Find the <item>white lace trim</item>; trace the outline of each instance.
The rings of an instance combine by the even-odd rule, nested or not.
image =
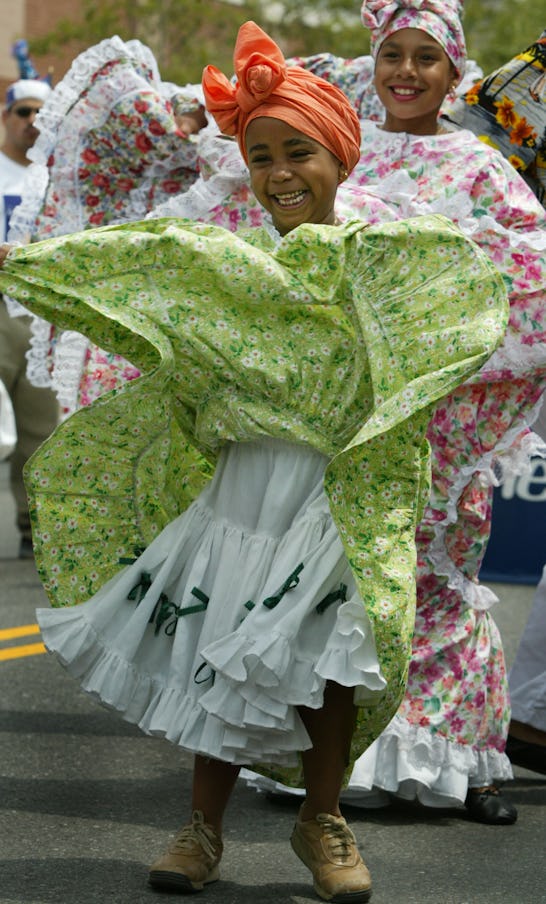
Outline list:
[[[450,489],[445,518],[440,522],[434,524],[434,537],[429,547],[428,554],[435,574],[447,577],[448,587],[457,591],[470,608],[478,610],[487,610],[498,602],[498,597],[490,588],[467,578],[451,559],[445,545],[446,529],[458,520],[457,503],[460,496],[469,481],[475,473],[479,473],[481,484],[497,486],[509,478],[523,474],[529,470],[531,457],[538,455],[546,458],[546,445],[537,434],[530,433],[522,437],[516,442],[522,431],[537,417],[542,402],[538,402],[531,414],[522,415],[521,421],[511,428],[494,449],[484,455],[481,460],[466,468],[461,468]]]
[[[31,331],[30,344],[26,353],[27,363],[27,377],[34,386],[41,388],[51,388],[52,378],[50,368],[52,362],[50,358],[51,344],[50,340],[52,327],[50,323],[34,315],[31,322]]]
[[[33,163],[26,170],[21,204],[16,207],[11,218],[7,239],[11,244],[29,244],[33,224],[46,192],[48,181],[48,171],[46,166]],[[28,315],[33,316],[26,308],[14,299],[4,296],[8,312],[12,317],[16,317]]]
[[[75,331],[57,331],[55,345],[52,351],[50,342],[51,324],[40,318],[34,317],[31,324],[31,343],[27,354],[27,375],[30,382],[37,387],[49,387],[55,391],[64,417],[80,408],[79,391],[89,342],[87,338]]]
[[[65,331],[59,337],[54,353],[54,364],[52,374],[52,388],[56,391],[59,403],[61,407],[71,413],[79,407],[79,390],[87,352],[90,342],[82,335],[74,331]]]
[[[355,763],[347,789],[342,792],[341,800],[354,806],[371,808],[388,804],[390,794],[408,800],[416,800],[428,807],[449,807],[463,805],[469,788],[498,784],[514,777],[508,756],[491,748],[483,750],[453,743],[423,727],[411,725],[397,714],[379,737]],[[301,792],[244,769],[240,774],[253,788],[288,794]]]
[[[157,206],[147,214],[147,218],[177,217],[195,220],[207,220],[212,210],[227,200],[238,189],[249,182],[248,170],[240,153],[237,143],[223,138],[219,135],[216,123],[211,122],[207,127],[199,132],[196,141],[199,157],[199,168],[202,173],[187,191],[171,198]]]
[[[395,716],[385,731],[356,763],[344,799],[357,803],[359,794],[377,788],[407,799],[415,799],[428,806],[447,806],[464,803],[469,787],[480,787],[505,781],[513,777],[510,761],[506,755],[491,748],[480,749],[453,743],[423,727],[411,725],[400,716]]]

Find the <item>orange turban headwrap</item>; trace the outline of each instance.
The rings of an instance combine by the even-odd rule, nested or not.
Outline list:
[[[279,119],[325,146],[350,173],[360,158],[360,125],[356,114],[349,101],[340,89],[300,67],[288,67],[282,52],[272,39],[252,21],[248,21],[239,28],[234,54],[235,86],[216,67],[209,65],[204,69],[202,82],[207,110],[211,113],[223,134],[236,136],[243,158],[248,162],[244,138],[247,126],[255,118],[265,116]]]

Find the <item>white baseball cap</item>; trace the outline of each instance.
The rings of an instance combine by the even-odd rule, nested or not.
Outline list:
[[[15,103],[25,99],[33,99],[45,102],[52,89],[47,81],[39,79],[21,79],[8,86],[6,93],[6,105],[8,109]]]

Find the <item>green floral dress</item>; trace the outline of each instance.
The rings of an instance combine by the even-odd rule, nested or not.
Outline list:
[[[319,701],[327,678],[370,689],[355,697],[360,713],[351,756],[354,761],[393,717],[405,692],[415,605],[415,528],[428,495],[429,449],[425,436],[432,405],[477,370],[502,340],[508,311],[502,280],[483,253],[442,216],[427,216],[379,227],[353,222],[339,227],[303,225],[281,239],[260,228],[233,235],[218,227],[170,218],[92,230],[12,250],[0,275],[0,290],[63,329],[77,329],[102,348],[120,353],[143,375],[71,416],[27,464],[27,482],[33,515],[37,565],[54,608],[40,612],[45,641],[89,689],[146,730],[165,735],[185,747],[214,755],[222,706],[238,681],[240,733],[267,737],[267,725],[274,725],[271,743],[237,759],[294,786],[302,781],[295,751],[303,747],[296,707]],[[205,517],[200,501],[216,485],[230,450],[263,447],[276,459],[276,449],[303,449],[319,459],[320,489],[328,503],[320,514],[322,537],[333,530],[344,560],[329,586],[303,564],[315,561],[323,539],[301,551],[289,544],[296,567],[288,574],[277,572],[276,552],[262,582],[246,592],[245,580],[251,578],[246,546],[236,560],[238,598],[193,583],[205,540],[193,541],[195,520]],[[321,668],[308,653],[316,619],[326,612],[328,667]],[[190,672],[191,694],[172,677],[178,665],[197,651],[206,669]],[[270,687],[287,688],[296,662],[302,667],[299,686],[310,694],[284,700]],[[371,638],[378,663],[374,692],[361,651]],[[304,595],[307,608],[297,637],[277,628],[290,622]],[[165,582],[162,570],[176,546],[177,573]],[[172,721],[188,723],[190,713],[192,738]],[[364,615],[361,634],[350,629]],[[262,646],[270,631],[273,651]],[[220,655],[224,639],[231,658]],[[221,731],[235,733],[235,720]],[[264,724],[255,729],[258,709]]]

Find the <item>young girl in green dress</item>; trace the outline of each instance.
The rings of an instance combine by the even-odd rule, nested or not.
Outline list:
[[[352,108],[339,90],[304,70],[288,68],[278,47],[251,21],[241,28],[235,48],[236,86],[211,66],[204,71],[206,104],[224,133],[237,138],[257,197],[276,227],[233,234],[215,226],[168,218],[99,229],[2,252],[1,290],[61,327],[78,329],[103,348],[119,352],[138,367],[142,376],[70,417],[32,460],[26,475],[33,512],[37,563],[55,608],[37,611],[44,639],[85,688],[149,733],[161,735],[195,754],[191,819],[149,871],[152,886],[187,893],[201,890],[219,876],[224,811],[242,764],[307,791],[290,842],[311,873],[318,896],[337,903],[368,901],[372,884],[353,835],[339,811],[339,793],[354,761],[392,718],[405,691],[415,599],[415,530],[428,490],[429,448],[424,437],[432,405],[479,368],[501,340],[508,313],[502,281],[484,255],[444,218],[432,216],[376,228],[359,221],[337,223],[335,191],[359,159],[360,129]]]

